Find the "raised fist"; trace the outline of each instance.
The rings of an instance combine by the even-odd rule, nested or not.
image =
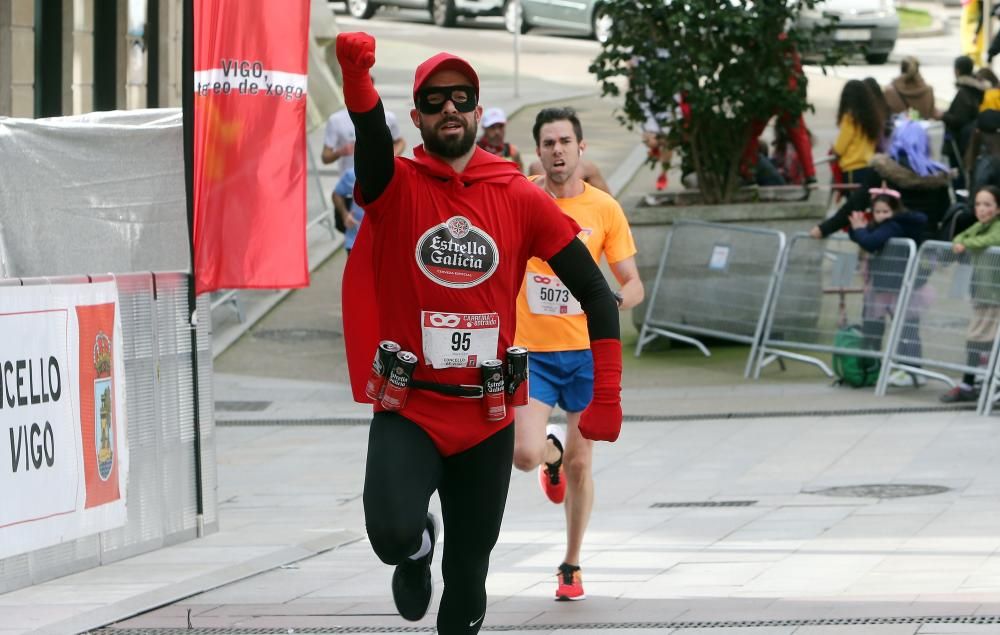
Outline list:
[[[365,32],[345,32],[337,35],[336,44],[336,53],[338,61],[343,69],[348,72],[353,71],[366,71],[375,64],[375,38]]]

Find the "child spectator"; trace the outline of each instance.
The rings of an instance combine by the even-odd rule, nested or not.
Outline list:
[[[867,349],[881,350],[886,317],[891,318],[896,307],[906,267],[902,259],[889,257],[883,250],[892,238],[909,238],[918,242],[926,224],[926,215],[915,211],[904,211],[901,202],[900,192],[884,187],[871,189],[869,193],[872,198],[871,218],[869,222],[865,213],[858,211],[851,214],[849,235],[868,255],[864,290],[862,331]],[[903,328],[901,352],[905,356],[921,357],[918,315],[907,315]],[[890,382],[894,385],[908,385],[920,382],[919,376],[910,377],[906,372],[893,373]]]
[[[345,238],[344,247],[349,257],[358,233],[365,211],[353,201],[353,192],[356,179],[354,168],[349,168],[343,174],[336,185],[332,196],[335,212],[343,222]]]
[[[972,315],[966,336],[967,366],[974,367],[983,365],[988,357],[1000,322],[1000,284],[995,268],[987,266],[985,250],[989,247],[1000,246],[1000,222],[996,222],[1000,200],[1000,188],[988,184],[979,189],[975,197],[975,214],[977,222],[954,238],[953,251],[956,255],[971,252],[973,269],[970,288],[972,303]],[[975,384],[975,376],[972,372],[964,374],[960,384],[940,397],[941,401],[947,403],[977,400],[979,391]]]

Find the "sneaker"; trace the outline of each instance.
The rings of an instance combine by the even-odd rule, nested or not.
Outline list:
[[[815,176],[809,176],[804,179],[804,184],[807,190],[812,190],[818,188],[817,180]]]
[[[557,575],[558,581],[558,585],[555,597],[556,601],[577,601],[587,599],[582,584],[582,576],[580,567],[564,563],[559,566]]]
[[[888,384],[895,387],[919,387],[926,384],[926,378],[918,374],[912,374],[900,369],[892,372],[889,377]]]
[[[962,386],[957,386],[939,397],[940,401],[946,403],[950,403],[976,401],[979,395],[979,391],[974,388],[970,388]]]
[[[565,497],[566,489],[566,483],[562,466],[562,455],[565,444],[565,433],[560,425],[550,424],[546,427],[547,439],[551,439],[556,447],[560,452],[560,458],[554,463],[543,463],[539,468],[539,482],[542,490],[550,501],[556,504],[562,503]]]
[[[392,592],[395,605],[400,616],[409,621],[417,621],[423,618],[429,607],[433,594],[433,587],[431,569],[437,535],[437,521],[435,516],[428,511],[426,524],[426,528],[430,535],[431,547],[427,554],[416,560],[409,559],[396,566],[392,579]]]
[[[668,177],[666,172],[661,172],[657,178],[655,184],[656,190],[660,191],[665,190],[668,184]]]

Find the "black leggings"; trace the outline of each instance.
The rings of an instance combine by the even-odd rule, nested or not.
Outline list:
[[[428,435],[417,425],[397,413],[378,412],[371,422],[363,500],[367,532],[375,554],[386,564],[398,565],[420,548],[431,493],[438,491],[443,515],[444,535],[442,566],[444,586],[437,618],[437,630],[442,635],[475,635],[482,625],[486,607],[485,583],[490,555],[499,535],[510,479],[514,440],[514,426],[510,425],[478,445],[456,455],[442,457]],[[479,425],[475,421],[456,425]]]

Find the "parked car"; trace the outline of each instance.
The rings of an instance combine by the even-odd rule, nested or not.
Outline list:
[[[458,17],[498,16],[502,14],[505,0],[351,0],[346,0],[347,10],[351,16],[361,19],[368,19],[372,17],[380,6],[391,6],[403,8],[424,9],[429,10],[433,22],[439,26],[448,27],[455,26]]]
[[[836,18],[836,24],[831,32],[823,36],[821,41],[817,42],[818,47],[824,48],[834,44],[841,46],[851,46],[864,55],[867,62],[871,64],[881,64],[886,62],[895,44],[899,29],[899,17],[896,11],[894,0],[824,0],[811,10],[803,10],[799,18],[798,24],[800,28],[812,28],[819,25],[830,25]],[[810,56],[806,50],[804,57],[808,60]]]
[[[604,43],[608,38],[612,25],[612,20],[602,9],[605,3],[613,0],[520,0],[521,10],[520,30],[522,34],[533,27],[543,27],[560,29],[593,36],[597,41]],[[518,27],[513,0],[507,0],[504,6],[504,22],[508,31],[513,32]]]

